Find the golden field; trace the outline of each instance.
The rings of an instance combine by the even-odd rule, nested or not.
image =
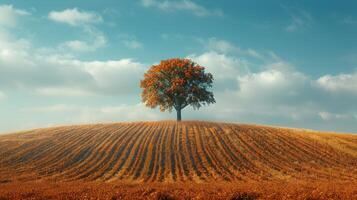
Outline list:
[[[308,130],[252,125],[191,121],[180,122],[170,121],[142,122],[84,125],[58,127],[32,130],[0,136],[0,199],[353,199],[357,197],[357,135],[349,134],[326,133]]]

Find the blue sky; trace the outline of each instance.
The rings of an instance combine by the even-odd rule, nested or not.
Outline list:
[[[215,1],[192,0],[84,1],[13,1],[1,0],[0,5],[0,132],[4,132],[57,125],[104,122],[175,119],[175,113],[165,113],[147,108],[140,102],[139,82],[147,68],[163,59],[174,57],[187,57],[204,66],[215,78],[214,92],[217,104],[196,111],[186,108],[183,112],[183,119],[191,119],[263,124],[347,132],[357,132],[357,15],[357,3],[353,1]]]

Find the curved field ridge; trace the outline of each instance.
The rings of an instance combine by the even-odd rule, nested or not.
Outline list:
[[[140,122],[71,126],[41,129],[0,136],[0,183],[12,182],[16,180],[27,181],[42,179],[69,181],[81,180],[86,181],[114,181],[118,180],[140,182],[188,182],[274,180],[330,180],[357,181],[357,135],[322,133],[313,131],[262,126],[190,121],[178,123],[170,120],[160,122]]]

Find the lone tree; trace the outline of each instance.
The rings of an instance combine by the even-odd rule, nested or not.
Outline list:
[[[140,87],[143,89],[142,94],[142,101],[149,107],[156,108],[158,105],[161,111],[169,110],[170,113],[174,107],[177,114],[177,121],[181,121],[181,110],[190,104],[194,109],[198,109],[203,105],[215,103],[213,93],[208,89],[212,87],[213,77],[210,73],[204,73],[205,68],[188,59],[172,58],[174,59],[163,60],[157,65],[153,65],[144,75],[144,79],[141,80]]]

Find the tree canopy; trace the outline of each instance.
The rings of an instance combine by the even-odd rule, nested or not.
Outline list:
[[[163,60],[157,65],[153,65],[144,75],[144,79],[141,80],[140,87],[143,89],[142,94],[142,101],[149,107],[154,108],[159,107],[161,111],[169,110],[171,112],[173,107],[177,112],[177,120],[181,121],[181,110],[187,106],[191,105],[194,109],[198,109],[203,105],[215,103],[214,94],[208,89],[212,88],[213,78],[212,74],[208,73],[205,73],[205,67],[199,65],[189,59],[172,58],[174,59]]]

